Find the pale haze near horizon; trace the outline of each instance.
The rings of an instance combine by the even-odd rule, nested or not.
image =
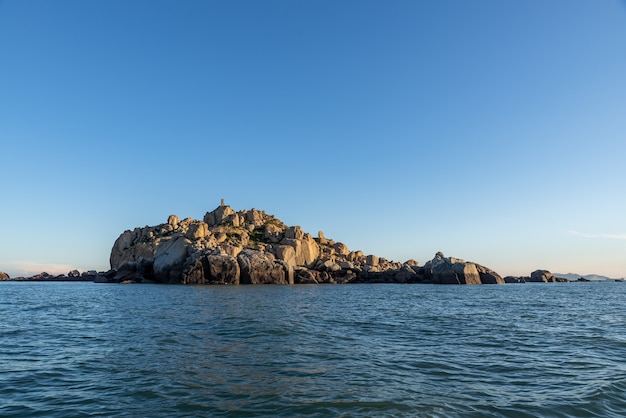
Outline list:
[[[13,276],[107,268],[112,243],[126,229],[163,223],[170,214],[200,219],[223,199],[236,210],[258,208],[316,235],[319,230],[354,249],[399,261],[416,258],[422,265],[438,251],[488,266],[502,275],[526,275],[535,269],[626,277],[626,48],[626,9],[620,1],[327,1],[303,2],[281,1],[220,2],[198,1],[4,1],[0,1],[0,146],[2,151],[0,269]]]

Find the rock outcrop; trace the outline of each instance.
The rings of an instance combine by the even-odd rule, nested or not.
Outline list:
[[[536,270],[531,273],[530,277],[525,278],[527,282],[546,282],[544,283],[553,282],[568,282],[569,280],[562,278],[555,277],[549,270],[543,270],[539,269],[541,270]]]
[[[500,275],[494,271],[488,268],[478,264],[473,263],[477,266],[476,267],[482,284],[503,284],[507,282],[503,279]]]
[[[290,279],[288,269],[289,264],[276,260],[272,253],[250,249],[246,249],[241,252],[237,258],[239,264],[241,275],[240,283],[245,284],[293,284],[293,272]]]
[[[154,257],[153,269],[155,277],[159,282],[172,283],[177,283],[179,277],[182,273],[181,267],[187,259],[189,254],[189,249],[191,248],[192,242],[182,235],[178,235],[162,242],[157,248]]]
[[[483,266],[474,263],[451,257],[445,257],[442,252],[438,252],[433,259],[427,262],[424,267],[424,274],[427,281],[432,283],[443,284],[505,284],[504,280],[495,272]]]
[[[240,284],[240,268],[237,259],[230,255],[224,254],[204,254],[201,257],[189,262],[183,270],[182,279],[182,284]]]
[[[516,283],[526,283],[528,278],[529,277],[510,276],[505,276],[504,279],[505,283],[509,284],[511,283],[515,284]]]
[[[43,272],[27,277],[18,277],[10,278],[8,274],[4,273],[4,277],[0,272],[0,280],[20,281],[41,282],[81,282],[96,281],[97,277],[107,274],[103,272],[98,272],[91,270],[80,273],[78,270],[73,270],[65,274],[56,275]],[[108,277],[112,277],[117,273],[113,271],[113,273],[109,272],[110,276]]]
[[[363,283],[425,283],[458,284],[488,284],[505,283],[498,274],[485,267],[458,259],[444,257],[440,253],[422,268],[413,258],[404,263],[390,261],[372,254],[366,255],[361,251],[351,251],[346,244],[329,239],[320,231],[315,238],[298,226],[288,226],[274,216],[256,209],[237,211],[223,204],[197,220],[170,215],[166,223],[125,231],[116,240],[111,251],[110,264],[115,274],[109,281],[116,282],[145,282],[197,284],[276,284]]]
[[[531,274],[527,281],[532,282],[547,282],[545,283],[552,281],[553,275],[549,271],[545,270],[536,270],[531,273]]]
[[[530,276],[508,276],[504,278],[505,283],[546,283],[567,282],[571,282],[567,278],[557,277],[553,275],[550,271],[539,269],[541,270],[536,270],[531,273]]]

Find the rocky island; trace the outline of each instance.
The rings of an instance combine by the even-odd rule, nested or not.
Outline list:
[[[204,215],[203,220],[188,218],[181,220],[175,215],[170,215],[165,223],[124,231],[115,241],[110,256],[110,270],[105,272],[72,270],[66,274],[52,275],[45,272],[29,277],[12,277],[0,271],[0,281],[89,281],[103,283],[229,284],[410,283],[445,284],[501,284],[508,283],[589,281],[580,276],[576,281],[556,276],[547,270],[535,270],[528,276],[515,277],[511,276],[502,277],[492,270],[479,264],[452,257],[446,257],[440,252],[422,266],[413,259],[400,263],[360,251],[352,251],[343,243],[328,238],[320,231],[315,238],[298,226],[288,226],[274,216],[257,209],[236,211],[222,201],[221,205]]]
[[[320,231],[315,238],[298,226],[288,226],[274,216],[257,209],[236,211],[223,203],[205,215],[203,220],[181,219],[175,215],[170,215],[166,223],[124,231],[115,242],[110,255],[111,271],[97,275],[96,282],[143,282],[197,284],[294,284],[341,283],[425,283],[448,284],[501,284],[506,282],[497,273],[481,265],[437,253],[433,259],[421,266],[414,260],[396,262],[360,251],[352,251],[343,243],[327,238]]]

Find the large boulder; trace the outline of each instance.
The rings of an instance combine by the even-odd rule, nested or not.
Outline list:
[[[366,265],[374,267],[378,266],[379,262],[379,257],[378,257],[375,255],[368,255],[366,258]]]
[[[177,229],[179,225],[180,221],[179,217],[177,215],[173,214],[168,217],[167,224],[171,226],[173,229]]]
[[[233,215],[236,215],[236,213],[231,207],[226,205],[227,206],[220,206],[210,212],[207,212],[204,217],[204,222],[211,226],[219,225],[223,223],[229,219],[230,216],[232,220]]]
[[[241,273],[240,280],[240,284],[289,284],[289,278],[284,265],[275,261],[273,254],[250,249],[245,249],[237,257]]]
[[[482,284],[505,284],[505,281],[499,274],[492,270],[479,264],[475,264],[479,274],[480,278]]]
[[[287,238],[298,239],[304,239],[305,234],[300,226],[294,226],[285,230],[284,236]]]
[[[181,277],[175,277],[182,273],[182,266],[189,254],[189,249],[192,243],[186,238],[182,236],[178,236],[160,244],[154,257],[154,262],[153,266],[155,276],[157,281],[167,283],[181,281]]]
[[[556,281],[553,275],[550,271],[546,270],[537,270],[532,272],[528,281],[533,282],[552,282]]]
[[[339,242],[338,242],[333,245],[333,249],[334,249],[336,254],[341,255],[347,255],[351,252],[350,251],[346,244]]]
[[[439,251],[432,260],[428,261],[424,266],[424,272],[426,280],[434,283],[443,284],[482,284],[481,278],[475,263],[467,262],[463,260],[450,257],[445,257]]]
[[[338,264],[330,260],[328,260],[321,263],[316,264],[316,269],[320,271],[337,272],[342,270],[342,267]]]
[[[220,254],[227,255],[233,257],[237,257],[238,254],[243,250],[243,246],[241,245],[236,244],[232,243],[228,244],[227,243],[223,243],[218,246],[218,249],[220,253]]]
[[[208,228],[208,224],[204,222],[196,222],[190,224],[186,233],[185,237],[192,241],[200,240],[204,238],[210,234],[210,232]]]
[[[204,274],[204,264],[202,258],[190,260],[186,263],[181,275],[181,284],[208,284],[205,280]]]
[[[142,258],[151,258],[155,255],[159,244],[159,240],[156,236],[152,228],[136,228],[132,231],[128,230],[124,232],[118,237],[113,246],[110,257],[110,263],[111,269],[118,269],[121,265],[136,261]]]
[[[296,253],[294,247],[289,245],[277,245],[273,247],[276,258],[294,266],[297,265],[296,260]]]
[[[245,215],[245,221],[246,221],[256,227],[263,225],[264,217],[265,219],[265,213],[262,211],[254,209],[251,210],[246,212]]]
[[[208,269],[205,269],[205,277],[210,284],[216,283],[223,284],[240,284],[240,269],[239,264],[236,258],[228,255],[210,255],[206,257],[206,259],[208,265]]]
[[[296,284],[319,284],[318,278],[320,273],[314,270],[310,270],[304,267],[297,267],[294,271],[294,280]]]
[[[309,266],[320,256],[320,247],[309,234],[305,234],[303,239],[289,238],[284,238],[280,243],[281,245],[285,245],[293,247],[295,254],[295,265],[302,266]]]
[[[273,223],[269,223],[265,225],[263,233],[263,237],[266,242],[276,243],[280,242],[283,236],[283,230],[280,226]]]
[[[181,283],[186,284],[231,284],[236,285],[240,283],[240,268],[236,259],[232,256],[220,254],[208,254],[192,262],[183,270]]]

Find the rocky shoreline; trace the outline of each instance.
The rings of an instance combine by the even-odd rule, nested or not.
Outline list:
[[[298,226],[288,226],[272,215],[256,209],[236,211],[223,203],[214,210],[206,213],[202,221],[189,218],[181,220],[175,215],[170,215],[166,223],[124,231],[114,243],[110,257],[110,270],[106,272],[89,271],[81,273],[75,270],[63,275],[55,276],[43,273],[27,278],[21,277],[11,279],[6,273],[0,273],[0,280],[25,281],[91,281],[99,283],[232,284],[307,284],[384,283],[475,284],[493,284],[539,282],[567,282],[568,280],[555,277],[547,270],[537,270],[527,277],[502,277],[494,271],[479,264],[452,257],[446,257],[440,252],[422,266],[413,259],[401,263],[358,251],[352,251],[343,243],[328,238],[320,231],[315,238]]]
[[[117,270],[101,271],[99,272],[92,270],[80,273],[76,269],[65,274],[54,275],[44,272],[28,277],[20,276],[12,278],[6,273],[0,271],[0,282],[4,281],[23,282],[84,282],[107,283],[120,283],[124,284],[139,283],[155,283],[155,281],[145,277],[140,280],[128,279],[120,281]],[[575,280],[553,276],[548,270],[537,270],[529,276],[507,276],[503,278],[505,284],[524,283],[593,282],[601,282],[601,280],[591,280],[581,277]],[[347,283],[395,283],[393,279],[391,280],[383,275],[376,277],[373,273],[370,278],[351,281]],[[425,281],[406,281],[402,283],[432,283]],[[623,279],[607,280],[608,281],[623,282]]]
[[[96,281],[97,275],[105,274],[94,271],[80,272],[77,270],[72,270],[66,274],[54,275],[44,272],[28,277],[16,277],[12,278],[6,273],[0,272],[0,281],[17,281],[40,282],[92,282]]]

